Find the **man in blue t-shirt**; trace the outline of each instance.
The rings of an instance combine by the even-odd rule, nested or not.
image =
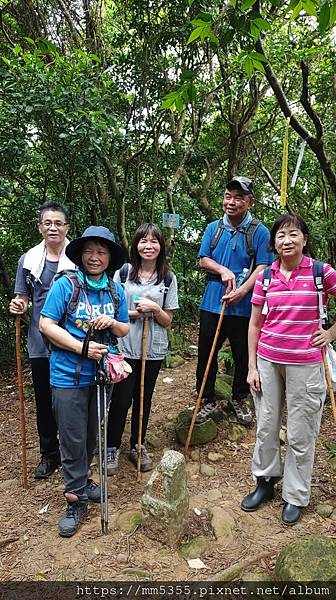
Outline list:
[[[260,222],[252,235],[252,242],[254,254],[252,270],[249,274],[252,259],[247,250],[246,233],[252,220],[249,210],[254,201],[253,181],[245,177],[236,176],[227,184],[223,201],[224,216],[221,221],[210,222],[205,231],[199,253],[199,263],[201,268],[207,271],[207,283],[200,307],[200,325],[196,379],[196,390],[200,390],[222,307],[222,300],[227,302],[226,308],[215,351],[203,393],[202,407],[196,419],[197,424],[209,418],[219,420],[220,414],[215,401],[215,382],[218,369],[217,355],[225,340],[229,340],[235,365],[231,399],[228,406],[235,414],[241,424],[248,426],[252,424],[252,414],[246,400],[250,388],[247,383],[248,361],[248,346],[247,341],[249,320],[251,312],[251,294],[258,273],[272,263],[273,255],[268,249],[270,236],[268,229]],[[216,236],[219,224],[222,226],[220,235]],[[215,235],[217,240],[214,245]]]

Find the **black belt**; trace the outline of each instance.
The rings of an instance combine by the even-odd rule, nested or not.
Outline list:
[[[207,282],[212,281],[222,282],[221,276],[217,274],[213,274],[209,273],[207,274],[207,278],[206,280]]]

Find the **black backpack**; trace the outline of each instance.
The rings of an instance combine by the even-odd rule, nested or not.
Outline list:
[[[250,276],[255,267],[255,252],[253,244],[253,237],[256,230],[259,226],[261,222],[256,218],[253,217],[246,227],[239,231],[245,235],[246,247],[247,253],[251,260],[249,268],[245,276],[243,281],[246,281]],[[211,252],[215,249],[223,232],[225,228],[222,217],[218,222],[216,230],[210,244],[210,248]],[[209,273],[207,276],[207,281],[222,281],[219,275]]]
[[[164,278],[164,284],[165,288],[164,289],[163,302],[162,309],[164,309],[167,295],[169,288],[173,278],[173,273],[170,271],[168,271]],[[125,263],[120,269],[119,271],[120,281],[123,286],[124,286],[128,276],[130,264],[129,263]]]
[[[312,266],[314,282],[317,292],[323,291],[323,282],[324,276],[323,269],[324,263],[321,261],[313,259],[313,264]],[[272,278],[272,273],[271,266],[269,266],[264,269],[263,274],[263,291],[267,292],[269,286]]]
[[[321,261],[313,259],[312,269],[313,273],[314,283],[317,291],[318,297],[318,303],[320,316],[322,323],[323,328],[326,329],[330,328],[331,324],[329,320],[328,321],[328,316],[324,308],[322,295],[323,289],[324,272],[323,271],[324,263]],[[267,292],[269,286],[272,278],[272,273],[271,266],[269,266],[264,269],[263,274],[263,291]]]
[[[65,311],[58,324],[63,327],[68,317],[76,311],[79,303],[80,293],[86,290],[86,286],[81,281],[78,276],[78,272],[75,270],[63,270],[56,274],[53,279],[53,283],[62,276],[66,276],[72,285],[72,294]],[[108,275],[108,286],[103,290],[103,292],[107,291],[110,296],[114,306],[115,313],[117,313],[119,308],[119,299],[116,290],[115,283],[112,278]]]

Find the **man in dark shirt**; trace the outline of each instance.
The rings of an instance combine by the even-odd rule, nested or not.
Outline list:
[[[41,459],[33,474],[36,479],[44,479],[51,475],[60,464],[59,446],[56,425],[52,410],[51,392],[50,388],[49,353],[46,343],[39,330],[40,313],[43,307],[45,299],[54,275],[59,271],[67,268],[74,270],[75,266],[65,255],[65,248],[68,242],[67,237],[69,212],[66,207],[59,203],[47,202],[42,205],[38,213],[38,228],[43,238],[42,242],[25,253],[19,260],[16,276],[15,289],[15,298],[10,302],[9,309],[13,316],[23,315],[27,310],[30,299],[32,307],[28,337],[28,352],[31,364],[33,384],[35,395]]]

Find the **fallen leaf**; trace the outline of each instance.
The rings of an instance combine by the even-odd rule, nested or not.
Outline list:
[[[49,507],[49,503],[47,504],[38,511],[38,514],[43,514],[47,512]]]
[[[47,578],[44,573],[40,572],[35,575],[35,579],[38,581],[47,581]]]
[[[96,546],[94,549],[94,554],[99,555],[100,555],[100,551]]]
[[[197,558],[195,559],[191,559],[187,561],[190,568],[197,569],[209,568],[206,566],[201,559]]]

